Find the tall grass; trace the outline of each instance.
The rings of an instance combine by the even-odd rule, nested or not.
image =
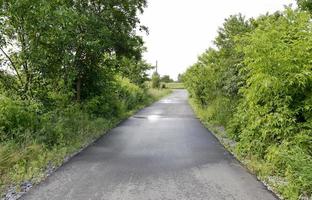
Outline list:
[[[148,89],[143,89],[129,82],[129,80],[120,78],[119,81],[118,91],[116,94],[115,104],[107,108],[105,101],[100,98],[92,99],[82,105],[68,105],[61,109],[54,109],[50,111],[44,112],[40,109],[40,105],[35,102],[26,102],[19,100],[15,100],[5,97],[0,97],[0,108],[2,109],[0,113],[0,194],[3,194],[10,185],[14,185],[18,187],[23,181],[29,181],[36,183],[44,179],[46,175],[46,171],[59,166],[63,163],[65,158],[76,152],[104,134],[118,123],[132,114],[137,110],[153,102],[170,93],[170,90]],[[110,111],[110,116],[103,112],[106,110]]]

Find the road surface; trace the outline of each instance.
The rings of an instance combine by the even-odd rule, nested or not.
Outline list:
[[[217,140],[200,122],[195,116],[188,104],[186,90],[175,90],[171,95],[142,110],[112,130],[92,145],[73,158],[42,183],[35,187],[28,193],[21,198],[25,200],[276,200],[277,198],[260,182],[235,160],[223,147]]]

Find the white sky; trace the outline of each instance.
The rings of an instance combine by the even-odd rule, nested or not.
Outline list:
[[[150,35],[144,36],[145,44],[147,51],[144,57],[148,62],[154,64],[158,60],[159,67],[158,71],[162,75],[168,74],[175,79],[179,73],[183,73],[189,66],[196,62],[198,56],[205,51],[208,47],[212,46],[212,41],[216,36],[218,27],[222,25],[225,18],[233,14],[241,13],[247,17],[256,17],[267,12],[271,13],[277,10],[283,9],[284,5],[295,4],[295,0],[207,0],[148,0],[148,7],[141,18],[142,24],[149,27]]]

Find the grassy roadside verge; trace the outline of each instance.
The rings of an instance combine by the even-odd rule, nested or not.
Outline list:
[[[175,82],[171,83],[162,83],[165,84],[166,88],[173,89],[185,89],[185,87],[183,83],[180,83]]]
[[[159,90],[157,89],[149,89],[147,92],[147,98],[142,102],[129,111],[123,113],[117,117],[108,119],[102,118],[91,118],[90,116],[79,109],[70,109],[67,113],[66,111],[62,112],[62,116],[59,120],[52,124],[54,130],[59,130],[59,134],[72,132],[70,136],[70,140],[63,140],[66,141],[57,144],[50,148],[43,144],[32,140],[24,142],[22,146],[14,143],[6,143],[0,144],[0,199],[4,198],[9,189],[9,193],[16,193],[12,196],[18,196],[20,192],[22,193],[26,191],[34,184],[38,183],[43,180],[71,157],[84,148],[103,135],[112,128],[116,126],[119,122],[127,118],[137,111],[167,95],[172,91],[168,89]]]
[[[189,104],[190,104],[197,117],[198,117],[204,126],[212,132],[225,147],[228,150],[232,153],[235,154],[235,148],[236,144],[235,141],[232,140],[228,138],[224,129],[224,127],[220,126],[214,125],[210,122],[206,120],[205,113],[203,109],[195,103],[195,102],[191,97],[189,100]]]
[[[285,199],[283,194],[285,185],[287,184],[286,180],[278,176],[271,176],[271,168],[270,164],[258,159],[255,157],[249,157],[245,158],[238,155],[236,147],[236,142],[228,137],[224,127],[216,125],[208,120],[206,116],[205,111],[201,106],[197,105],[195,101],[190,97],[189,102],[193,110],[204,126],[212,132],[218,139],[223,146],[229,151],[244,165],[254,174],[256,175],[258,179],[262,181],[268,188],[270,190],[274,192],[280,199]],[[302,196],[299,200],[310,200],[310,198],[306,196]]]

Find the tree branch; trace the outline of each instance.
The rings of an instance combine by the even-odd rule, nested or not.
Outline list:
[[[16,73],[21,84],[23,85],[23,82],[21,77],[18,71],[16,66],[8,54],[0,47],[1,52],[2,52],[9,61],[11,64]]]

